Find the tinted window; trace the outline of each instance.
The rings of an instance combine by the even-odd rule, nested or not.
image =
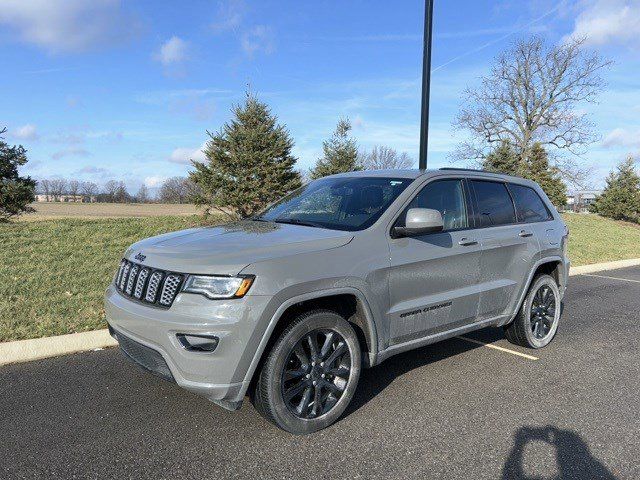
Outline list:
[[[426,208],[438,210],[442,215],[444,226],[444,230],[454,230],[468,227],[468,222],[464,197],[464,192],[461,180],[442,180],[433,182],[424,187],[412,201],[405,211],[411,208]],[[404,225],[404,216],[398,223]]]
[[[516,223],[516,217],[513,203],[506,186],[502,183],[483,181],[470,181],[473,185],[476,196],[478,207],[478,215],[481,227],[492,226]]]
[[[316,180],[304,186],[277,202],[254,219],[285,223],[295,223],[331,229],[353,231],[366,228],[374,223],[397,197],[413,180],[404,178],[362,177],[336,177]]]
[[[536,222],[548,220],[551,218],[550,213],[542,200],[534,189],[522,185],[510,184],[509,188],[513,196],[518,214],[518,220],[521,222]]]

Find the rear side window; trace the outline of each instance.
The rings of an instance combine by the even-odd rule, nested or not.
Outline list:
[[[463,229],[468,227],[468,221],[466,209],[464,192],[461,180],[450,180],[440,180],[432,182],[425,186],[416,196],[411,202],[405,211],[399,223],[404,226],[404,218],[408,209],[413,208],[426,208],[438,210],[442,216],[445,231]]]
[[[486,181],[471,180],[476,197],[478,209],[478,215],[481,227],[486,227],[516,223],[516,215],[512,200],[505,184],[496,182]]]
[[[509,184],[509,188],[513,196],[514,202],[516,206],[519,221],[527,223],[545,221],[553,218],[543,201],[534,189],[529,187],[515,184]]]

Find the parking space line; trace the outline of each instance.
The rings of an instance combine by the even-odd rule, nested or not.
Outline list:
[[[487,343],[467,337],[463,336],[457,336],[457,338],[473,343],[481,345],[500,351],[518,356],[534,361],[540,359],[537,357],[502,347],[492,344]]]
[[[622,278],[609,276],[604,275],[586,274],[581,274],[584,276],[595,277],[609,279],[624,281],[636,283],[640,283],[640,280]]]

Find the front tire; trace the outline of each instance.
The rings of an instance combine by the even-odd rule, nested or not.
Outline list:
[[[554,278],[545,274],[536,277],[533,282],[515,319],[508,325],[504,326],[506,338],[513,344],[536,349],[541,348],[549,344],[556,334],[561,312],[561,304],[559,288]]]
[[[253,396],[253,402],[258,412],[277,426],[293,434],[308,434],[330,426],[342,415],[353,397],[359,378],[361,367],[361,351],[357,335],[349,323],[337,313],[327,310],[315,310],[300,315],[283,331],[269,353],[260,373]]]

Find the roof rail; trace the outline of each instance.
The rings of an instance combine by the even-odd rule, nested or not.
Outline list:
[[[463,168],[451,167],[443,167],[438,170],[443,170],[448,171],[446,170],[457,171],[463,171],[478,172],[493,173],[497,173],[495,172],[491,172],[486,170],[480,169]]]

